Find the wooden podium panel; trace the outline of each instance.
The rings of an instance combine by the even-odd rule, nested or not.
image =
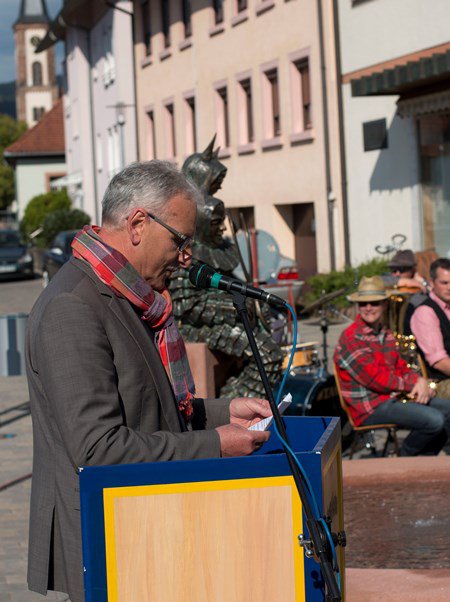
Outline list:
[[[246,457],[162,462],[80,468],[80,500],[86,602],[325,602],[324,582],[319,564],[312,558],[306,557],[298,541],[298,535],[308,536],[303,510],[286,457],[276,436],[274,432],[258,452]],[[292,449],[302,466],[320,513],[329,517],[335,534],[343,528],[342,486],[339,419],[319,417],[286,417],[284,421]],[[342,548],[337,548],[340,582],[344,583],[344,554]]]
[[[247,602],[251,600],[305,601],[303,582],[303,555],[296,536],[303,530],[301,508],[292,477],[266,478],[105,489],[104,494],[108,602],[124,602],[138,600],[149,600],[157,602],[178,602],[182,600],[201,602]]]

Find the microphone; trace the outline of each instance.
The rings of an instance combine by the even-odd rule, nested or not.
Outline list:
[[[244,296],[267,302],[271,305],[280,307],[286,307],[287,303],[279,297],[265,291],[219,273],[206,264],[202,263],[196,263],[189,268],[189,280],[194,286],[201,289],[214,288],[222,290],[230,293],[234,291],[240,293]]]

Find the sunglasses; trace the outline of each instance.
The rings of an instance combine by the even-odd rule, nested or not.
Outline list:
[[[403,273],[408,272],[413,270],[413,268],[411,267],[407,267],[404,266],[400,267],[395,267],[391,268],[391,273],[397,273],[395,272]]]
[[[361,307],[365,307],[369,305],[373,307],[377,307],[381,305],[382,305],[383,301],[364,301],[362,302],[358,302],[358,306]]]

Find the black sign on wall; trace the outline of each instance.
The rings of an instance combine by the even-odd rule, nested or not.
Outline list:
[[[388,147],[386,119],[381,119],[363,123],[363,129],[364,151],[368,151],[382,149]]]

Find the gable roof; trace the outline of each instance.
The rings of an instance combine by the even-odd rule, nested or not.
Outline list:
[[[59,99],[50,111],[44,114],[35,126],[24,132],[21,137],[5,149],[4,156],[6,160],[22,157],[39,156],[52,156],[65,154],[65,143],[62,99]]]

